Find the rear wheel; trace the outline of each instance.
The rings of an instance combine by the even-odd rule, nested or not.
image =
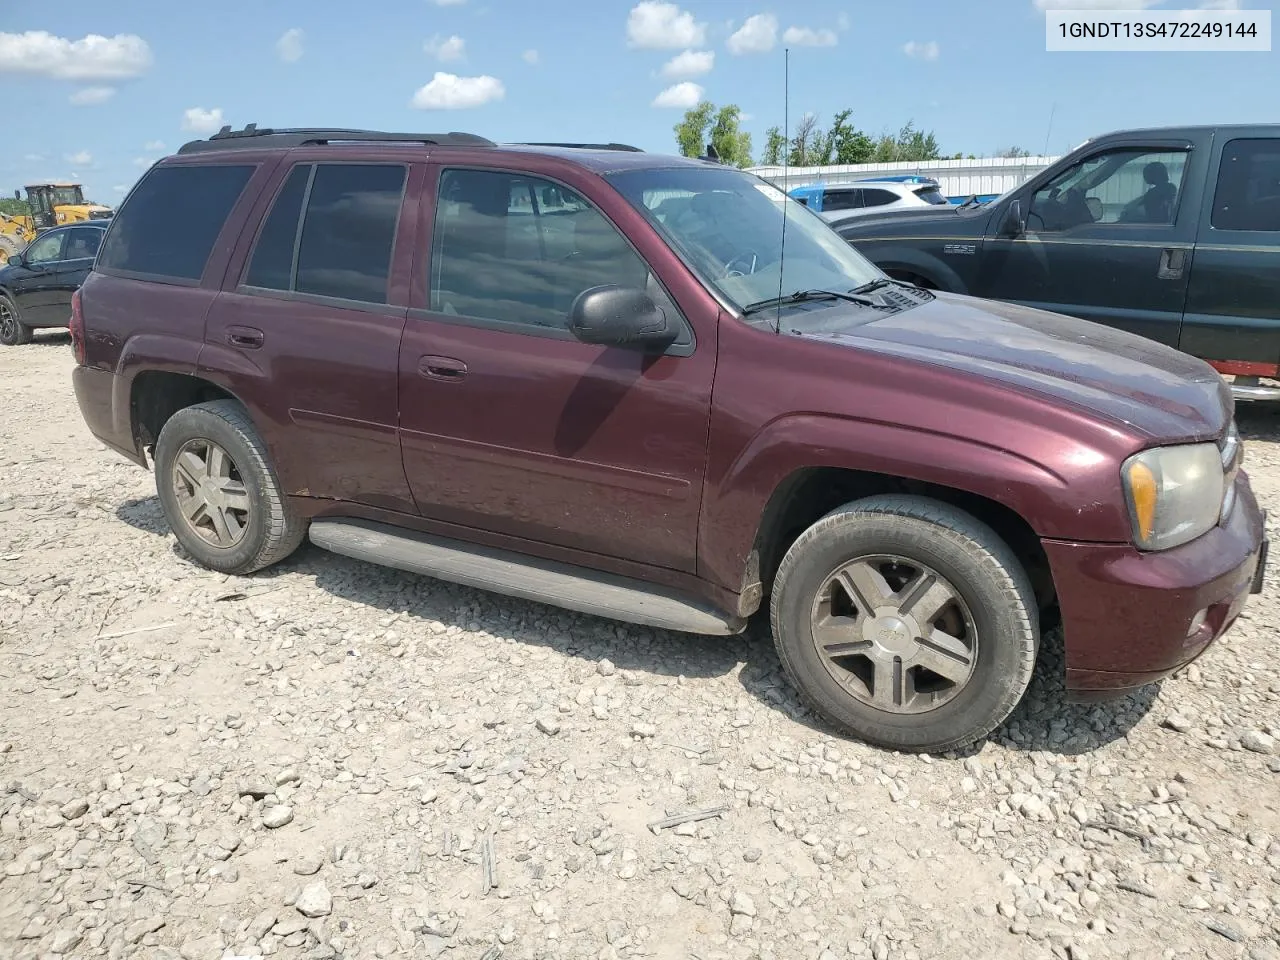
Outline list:
[[[202,565],[228,574],[248,574],[284,559],[299,547],[308,525],[291,511],[268,458],[266,448],[243,408],[233,400],[218,400],[195,405],[176,412],[164,425],[155,448],[155,470],[158,495],[168,521],[180,544]]]
[[[989,527],[956,508],[928,498],[896,495],[870,498],[845,505],[817,522],[796,540],[779,566],[772,593],[772,625],[779,656],[792,681],[812,708],[840,730],[876,745],[899,750],[940,752],[980,739],[1002,722],[1019,702],[1030,680],[1038,645],[1036,606],[1029,578],[1008,546]]]
[[[14,346],[28,343],[32,338],[32,329],[24,324],[18,307],[8,295],[0,293],[0,344],[7,346]]]

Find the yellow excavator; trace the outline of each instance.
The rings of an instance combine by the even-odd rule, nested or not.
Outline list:
[[[42,183],[25,186],[29,215],[8,215],[0,212],[0,266],[7,256],[24,248],[43,230],[73,222],[111,218],[114,212],[111,208],[85,202],[82,186],[76,183]],[[21,191],[14,190],[14,200],[21,200]]]

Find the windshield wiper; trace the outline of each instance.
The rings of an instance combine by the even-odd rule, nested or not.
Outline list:
[[[887,285],[892,285],[898,282],[888,277],[884,277],[870,281],[855,288],[850,292],[853,294],[865,294],[881,288]]]
[[[784,305],[816,300],[831,299],[846,301],[873,308],[892,309],[871,299],[859,296],[854,292],[849,293],[819,289],[800,290],[791,294],[758,301],[746,305],[742,310],[743,316],[769,308],[775,308]]]

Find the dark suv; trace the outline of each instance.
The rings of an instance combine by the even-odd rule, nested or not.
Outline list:
[[[886,747],[940,751],[984,736],[1009,714],[1029,682],[1043,626],[1063,621],[1070,690],[1102,697],[1159,679],[1197,656],[1230,626],[1262,579],[1265,524],[1243,471],[1227,385],[1205,362],[1123,332],[1034,310],[923,290],[888,279],[813,214],[760,179],[723,165],[611,147],[496,144],[475,136],[247,129],[188,144],[148,172],[122,205],[74,305],[75,391],[92,432],[141,466],[153,460],[160,502],[181,545],[203,565],[241,575],[287,558],[304,539],[353,557],[643,625],[707,634],[734,634],[767,609],[781,661],[806,700],[836,727]]]

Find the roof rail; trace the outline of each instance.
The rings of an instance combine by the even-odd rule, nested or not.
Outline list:
[[[551,147],[630,152],[645,152],[640,148],[622,143],[578,143],[556,142],[524,142],[513,145],[520,146],[528,146]]]
[[[272,148],[286,148],[307,145],[347,142],[410,143],[436,145],[495,146],[493,142],[477,135],[459,132],[437,133],[392,133],[379,131],[335,128],[260,128],[255,124],[248,124],[241,130],[234,130],[228,125],[207,139],[188,142],[178,150],[179,155],[221,150]]]

